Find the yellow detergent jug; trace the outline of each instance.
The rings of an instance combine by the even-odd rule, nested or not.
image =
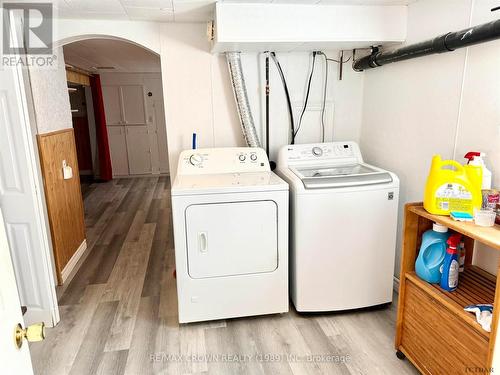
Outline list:
[[[482,178],[482,170],[480,166],[467,165],[463,166],[459,163],[453,160],[442,160],[441,155],[434,155],[432,161],[430,170],[426,185],[424,199],[424,208],[430,213],[440,215],[448,215],[452,212],[465,212],[473,215],[474,208],[480,209],[482,202],[481,186]]]

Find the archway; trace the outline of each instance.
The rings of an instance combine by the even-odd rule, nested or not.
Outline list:
[[[159,54],[147,47],[139,43],[115,36],[95,34],[91,35],[87,34],[61,39],[57,44],[63,48],[87,41],[107,41],[135,47],[155,56],[158,61],[158,76],[156,79],[152,78],[144,78],[143,71],[136,74],[141,73],[140,82],[132,82],[129,80],[124,83],[114,83],[109,78],[106,84],[110,87],[115,86],[120,92],[120,98],[126,102],[119,102],[121,116],[127,114],[134,102],[139,96],[133,96],[138,92],[142,93],[144,98],[144,107],[140,110],[143,116],[143,122],[139,124],[136,120],[132,121],[128,121],[124,118],[120,118],[121,123],[113,123],[113,130],[119,130],[120,134],[123,138],[123,143],[128,149],[122,154],[130,156],[133,150],[135,153],[142,146],[142,151],[149,149],[149,154],[153,156],[155,147],[151,146],[149,147],[147,143],[151,134],[160,134],[156,129],[160,127],[163,132],[164,157],[167,170],[168,171],[168,155],[166,147],[166,128],[164,112],[160,116],[155,111],[152,115],[151,109],[163,108],[163,95],[156,95],[162,91],[161,68]],[[91,251],[95,244],[100,245],[95,240],[87,241],[87,251]],[[96,237],[96,230],[89,227],[86,233],[91,233]],[[130,172],[135,175],[143,175],[144,172]],[[102,75],[101,69],[96,69],[95,73]],[[158,153],[160,142],[157,140],[156,148]],[[157,174],[165,173],[156,167]],[[135,89],[125,92],[125,87]],[[57,228],[51,227],[51,232],[54,233]],[[128,135],[129,131],[133,133],[128,140]],[[131,98],[127,103],[126,94]],[[156,100],[155,104],[151,105],[151,100]],[[129,167],[131,162],[129,158],[127,164]],[[78,265],[78,258],[73,263]],[[149,168],[153,168],[152,160]],[[82,252],[81,256],[82,262],[84,256]],[[83,70],[89,71],[88,66]],[[129,123],[134,126],[128,128]],[[94,216],[94,222],[98,220]],[[136,73],[127,72],[131,75]],[[50,91],[45,93],[50,95]],[[107,128],[111,131],[111,126]],[[123,177],[121,173],[117,175]],[[49,207],[50,202],[46,202]],[[69,275],[73,271],[68,271]],[[70,281],[71,277],[66,282]]]

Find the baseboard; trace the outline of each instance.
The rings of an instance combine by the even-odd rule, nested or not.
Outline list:
[[[44,322],[46,327],[54,327],[56,323],[53,319],[54,314],[52,310],[45,310],[40,308],[27,306],[27,310],[23,318],[25,326],[27,326],[35,323]]]
[[[77,250],[73,255],[64,268],[61,272],[62,283],[64,284],[68,279],[80,259],[83,255],[87,249],[87,242],[85,238]]]
[[[394,292],[399,293],[400,280],[396,277],[394,275],[393,280],[393,288]]]
[[[170,173],[168,172],[164,173],[150,173],[146,174],[126,175],[113,175],[113,179],[126,179],[130,178],[130,179],[134,178],[153,177],[170,177]]]

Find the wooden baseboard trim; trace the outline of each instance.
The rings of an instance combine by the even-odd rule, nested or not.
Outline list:
[[[64,268],[61,272],[62,283],[65,283],[68,279],[78,262],[87,250],[87,243],[86,238],[81,244],[77,250],[73,255]]]

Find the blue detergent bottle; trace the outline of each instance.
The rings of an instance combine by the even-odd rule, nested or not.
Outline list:
[[[423,233],[422,238],[422,242],[415,266],[416,274],[422,279],[430,283],[440,283],[441,279],[441,273],[440,268],[444,260],[447,246],[446,242],[449,236],[448,228],[434,222],[432,230],[429,230]]]
[[[462,235],[457,233],[450,236],[447,242],[448,246],[443,264],[442,275],[440,284],[441,288],[445,290],[450,292],[455,290],[458,286],[459,270],[459,257],[457,249],[460,243]]]

